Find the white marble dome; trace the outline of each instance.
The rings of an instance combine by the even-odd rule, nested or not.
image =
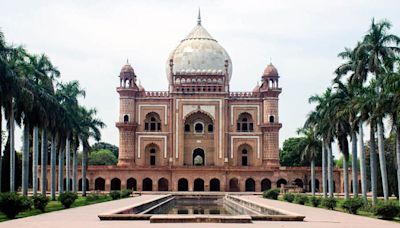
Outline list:
[[[206,30],[201,24],[200,17],[197,24],[185,39],[183,39],[177,47],[170,54],[166,64],[166,69],[168,80],[171,80],[170,75],[170,60],[173,59],[173,73],[185,73],[200,74],[209,73],[207,74],[215,73],[220,74],[225,72],[225,60],[228,60],[228,67],[229,81],[232,74],[232,62],[227,52]]]

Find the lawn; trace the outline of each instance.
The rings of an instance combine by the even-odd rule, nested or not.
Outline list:
[[[379,217],[374,215],[373,210],[372,212],[371,200],[367,200],[369,201],[369,206],[366,206],[358,210],[357,216],[358,215],[373,218],[377,219],[381,219]],[[349,213],[341,207],[342,204],[345,200],[342,198],[336,198],[337,200],[337,205],[334,210],[337,211],[345,213]],[[395,217],[393,220],[389,220],[389,221],[393,221],[399,223],[400,223],[400,217]],[[394,203],[398,203],[398,200],[396,199],[390,199],[389,201]],[[281,195],[278,199],[278,200],[286,202],[287,201],[284,201],[282,196]],[[304,205],[307,206],[313,207],[310,202],[309,202]],[[322,208],[328,210],[320,205],[319,204],[318,208]],[[384,201],[379,199],[379,200],[377,201],[382,202]]]
[[[103,196],[98,199],[94,200],[87,200],[86,197],[79,196],[77,200],[72,204],[71,208],[89,205],[108,201],[113,200],[108,195],[104,196]],[[56,211],[64,209],[62,205],[59,201],[50,201],[46,207],[46,209],[44,213]],[[22,218],[37,215],[42,213],[40,210],[32,208],[31,210],[25,211],[20,213],[15,217],[18,218]],[[0,222],[6,221],[9,220],[4,214],[0,212]]]

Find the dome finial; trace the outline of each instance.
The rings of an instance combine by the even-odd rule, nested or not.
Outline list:
[[[197,25],[201,25],[201,17],[200,8],[199,6],[198,13]]]
[[[126,64],[129,64],[129,59],[127,58]]]

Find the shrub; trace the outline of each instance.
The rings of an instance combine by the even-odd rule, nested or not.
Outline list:
[[[19,194],[12,192],[8,192],[6,193],[2,193],[0,196],[0,208],[3,213],[7,216],[7,218],[13,219],[14,218],[21,212],[25,210],[27,210],[31,208],[32,204],[31,200],[28,197],[24,196],[20,196]]]
[[[128,189],[124,189],[126,190],[122,190],[120,194],[121,194],[121,198],[125,198],[130,197],[131,193],[132,195],[132,190]]]
[[[348,199],[344,201],[343,202],[341,206],[344,210],[352,214],[357,214],[357,211],[362,207],[364,203],[363,203],[362,199],[358,198],[351,198],[353,199]]]
[[[121,198],[121,192],[119,191],[111,191],[109,194],[112,199],[115,200]]]
[[[321,200],[321,205],[325,208],[332,210],[336,207],[337,201],[334,197],[326,197]]]
[[[263,197],[265,198],[277,200],[280,193],[280,189],[276,188],[277,189],[271,189],[263,192]]]
[[[400,207],[394,203],[381,203],[377,205],[376,205],[374,209],[374,215],[378,216],[383,219],[392,219],[397,216],[400,212]]]
[[[291,201],[292,203],[295,197],[293,194],[289,193],[285,193],[283,197],[283,200],[291,203]]]
[[[86,198],[87,201],[95,201],[99,199],[100,198],[102,197],[98,194],[96,193],[91,193],[87,195]]]
[[[49,199],[46,195],[38,194],[33,196],[32,195],[33,204],[35,209],[39,209],[40,211],[45,212],[45,209],[49,201]]]
[[[59,195],[58,199],[64,207],[65,208],[70,208],[70,207],[75,201],[78,197],[79,196],[75,193],[71,192],[64,192]]]
[[[313,196],[309,198],[311,199],[309,200],[312,206],[317,207],[318,207],[321,201],[321,198]]]
[[[297,194],[294,199],[294,202],[298,204],[303,205],[309,201],[307,200],[309,200],[307,195],[303,194]]]

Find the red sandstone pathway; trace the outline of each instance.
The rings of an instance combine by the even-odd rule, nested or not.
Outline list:
[[[283,202],[264,199],[258,196],[242,196],[262,204],[266,204],[286,210],[305,215],[307,220],[304,222],[266,222],[256,221],[251,224],[203,224],[198,223],[192,224],[152,224],[147,221],[100,221],[97,216],[99,214],[145,201],[160,195],[142,195],[142,196],[97,204],[54,212],[44,214],[0,223],[0,228],[4,227],[13,228],[101,228],[119,228],[156,227],[160,228],[181,227],[197,227],[202,228],[213,227],[225,227],[234,228],[238,227],[265,228],[285,227],[308,228],[329,228],[334,227],[353,228],[377,228],[400,227],[400,224],[391,222],[343,213],[293,204]]]

